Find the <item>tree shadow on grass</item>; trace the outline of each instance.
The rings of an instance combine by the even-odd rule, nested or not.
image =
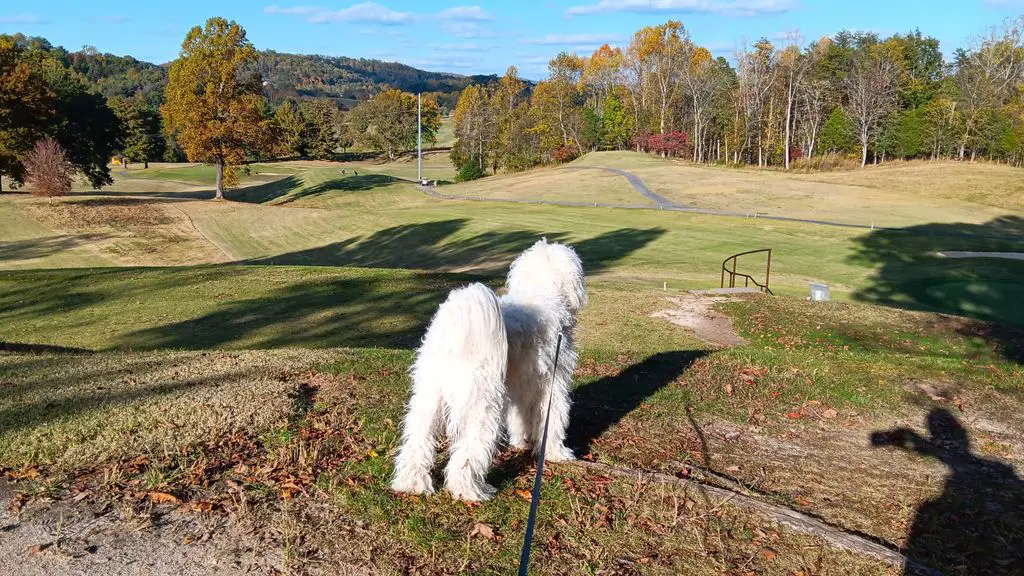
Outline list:
[[[109,237],[104,234],[75,234],[32,238],[9,242],[0,242],[0,262],[7,261],[28,260],[52,256],[64,251],[82,247],[89,243],[99,241]]]
[[[481,278],[475,275],[425,274],[375,274],[359,277],[320,279],[292,284],[256,298],[225,303],[212,312],[186,320],[142,329],[121,335],[116,341],[116,348],[139,349],[202,349],[243,344],[248,348],[274,348],[292,346],[412,348],[418,343],[432,314],[451,289]]]
[[[961,332],[966,335],[985,338],[1007,358],[1018,363],[1023,360],[1024,327],[1013,325],[1024,325],[1024,261],[1001,258],[974,257],[962,258],[941,257],[938,253],[961,252],[1024,252],[1024,218],[1016,216],[998,217],[983,224],[935,223],[894,230],[875,230],[856,239],[857,251],[849,257],[850,263],[876,268],[869,285],[853,293],[855,299],[876,304],[918,310],[955,314],[984,322],[964,320]]]
[[[1011,466],[972,455],[968,433],[951,412],[938,406],[928,413],[927,424],[930,437],[923,437],[906,428],[875,432],[870,437],[872,445],[894,447],[940,461],[950,469],[942,494],[921,504],[917,509],[908,537],[905,553],[910,560],[921,563],[945,574],[1006,576],[1024,574],[1024,483]],[[908,567],[905,574],[917,573]]]
[[[356,237],[319,247],[249,261],[245,263],[268,265],[345,266],[376,268],[425,269],[474,269],[491,272],[504,272],[512,259],[544,236],[551,241],[566,241],[569,234],[562,232],[542,232],[531,230],[488,231],[457,240],[451,238],[469,223],[468,219],[461,218],[413,224],[405,224],[377,231],[367,236]],[[624,228],[571,244],[580,256],[587,273],[598,272],[645,246],[665,233],[663,228],[638,229]]]
[[[57,386],[52,384],[43,387],[52,389],[45,399],[30,403],[17,403],[11,407],[0,410],[0,434],[42,426],[55,421],[64,420],[110,407],[125,406],[152,398],[171,395],[182,391],[217,386],[220,382],[247,377],[253,370],[169,381],[115,392],[108,391],[105,387],[77,389],[63,385]],[[113,369],[109,371],[109,378],[123,377],[125,371]],[[35,394],[39,394],[39,386],[35,386]],[[105,375],[97,374],[99,378]]]
[[[267,203],[280,199],[282,204],[313,197],[330,192],[359,192],[389,185],[396,181],[393,176],[382,174],[356,174],[342,175],[339,168],[337,177],[309,186],[305,186],[305,179],[299,175],[293,175],[263,184],[238,189],[228,192],[227,197],[231,200],[252,203]]]
[[[657,353],[638,363],[630,365],[615,375],[604,377],[592,382],[578,386],[574,391],[567,443],[580,455],[590,452],[594,441],[639,407],[650,397],[679,378],[697,360],[707,355],[707,351],[696,350]]]

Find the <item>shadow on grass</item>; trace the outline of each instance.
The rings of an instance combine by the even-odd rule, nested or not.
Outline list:
[[[37,354],[52,353],[75,354],[90,354],[94,352],[89,349],[41,344],[30,344],[0,341],[0,352],[7,352],[21,354]]]
[[[636,409],[653,395],[679,378],[696,361],[710,352],[699,351],[674,351],[655,354],[638,363],[629,366],[617,374],[601,378],[593,382],[579,386],[574,391],[567,442],[579,456],[590,452],[594,441]]]
[[[908,558],[946,574],[957,574],[967,576],[1024,574],[1024,483],[1011,466],[972,455],[968,432],[947,409],[936,407],[928,414],[927,425],[930,437],[926,438],[909,429],[902,428],[872,433],[870,440],[874,447],[890,446],[938,460],[950,469],[942,494],[921,504],[917,509],[904,551]],[[908,568],[906,574],[917,573]]]
[[[375,348],[411,348],[416,346],[433,312],[452,288],[481,278],[475,276],[427,273],[346,278],[330,278],[294,283],[255,298],[224,303],[212,312],[189,319],[122,334],[117,338],[115,348],[132,349],[199,349],[229,346],[245,340],[247,347],[270,348],[293,346]]]
[[[392,176],[381,174],[355,174],[341,175],[341,168],[337,168],[338,176],[310,186],[306,185],[304,176],[294,175],[262,184],[230,191],[226,196],[231,200],[253,203],[266,203],[283,198],[282,204],[313,197],[330,192],[359,192],[389,185],[396,181]]]
[[[1024,362],[1024,329],[1012,325],[1024,325],[1024,261],[987,257],[948,258],[939,256],[938,252],[1024,252],[1024,218],[1006,215],[983,224],[937,223],[910,227],[899,230],[877,230],[856,239],[857,249],[849,261],[877,269],[869,285],[855,292],[852,297],[860,301],[902,308],[954,314],[992,323],[964,322],[963,333],[984,338],[1000,349],[1004,356],[1016,362]]]
[[[74,249],[90,243],[102,240],[109,236],[102,234],[77,234],[32,238],[9,242],[0,242],[0,261],[26,260],[46,257],[55,255],[62,251]]]
[[[415,224],[405,224],[381,230],[367,236],[357,237],[315,248],[270,257],[251,260],[245,263],[265,265],[346,266],[373,268],[426,269],[446,269],[474,267],[504,272],[504,268],[517,255],[544,236],[553,241],[565,241],[569,234],[562,232],[543,232],[528,230],[488,231],[466,238],[451,240],[450,238],[466,226],[470,220],[461,218]],[[623,228],[572,244],[581,258],[588,273],[601,271],[617,261],[642,248],[665,233],[663,228],[640,229]]]
[[[24,398],[19,399],[18,391],[0,389],[0,400],[9,407],[0,410],[0,435],[13,431],[36,428],[110,407],[126,406],[152,398],[160,397],[198,388],[214,387],[222,382],[246,377],[250,372],[254,374],[255,370],[237,372],[163,382],[131,389],[124,389],[112,392],[103,386],[79,388],[59,379],[27,382],[26,386],[31,388],[31,397],[38,400],[26,402]],[[89,376],[114,379],[124,378],[125,370],[121,368],[111,368],[105,371],[96,371]]]

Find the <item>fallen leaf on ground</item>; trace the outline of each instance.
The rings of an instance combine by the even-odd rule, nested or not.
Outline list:
[[[53,543],[47,543],[43,544],[39,544],[32,547],[28,550],[28,555],[35,555],[40,553],[44,551],[50,547]]]
[[[799,419],[803,417],[804,415],[800,412],[791,412],[786,414],[786,418],[793,419]]]
[[[162,492],[148,492],[147,494],[151,502],[156,503],[163,503],[178,504],[181,502],[178,498],[171,494]]]
[[[532,495],[530,491],[524,490],[515,490],[516,495],[528,502],[532,502]]]
[[[478,535],[488,540],[495,540],[495,534],[493,529],[490,525],[482,523],[476,523],[469,535],[470,539],[474,536]]]
[[[770,548],[762,548],[760,553],[766,560],[771,561],[775,559],[777,555],[775,551]]]
[[[826,419],[833,419],[837,417],[838,413],[835,409],[829,408],[822,413],[822,417]]]

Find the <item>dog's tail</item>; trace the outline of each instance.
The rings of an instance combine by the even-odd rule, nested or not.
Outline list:
[[[417,360],[417,365],[422,361],[429,360],[428,355],[453,357],[470,361],[497,361],[504,365],[507,358],[507,342],[505,325],[498,297],[491,289],[480,283],[473,283],[465,287],[452,291],[436,312],[424,337]]]

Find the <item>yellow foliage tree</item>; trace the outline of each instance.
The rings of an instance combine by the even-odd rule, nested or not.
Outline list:
[[[247,152],[268,148],[269,123],[263,114],[262,85],[259,76],[243,77],[243,69],[257,60],[257,54],[242,26],[219,17],[209,18],[203,28],[196,26],[189,31],[182,45],[179,58],[171,65],[162,113],[170,130],[190,160],[214,164],[217,168],[216,198],[222,200],[225,186],[233,181],[235,174],[234,168],[246,160]]]

